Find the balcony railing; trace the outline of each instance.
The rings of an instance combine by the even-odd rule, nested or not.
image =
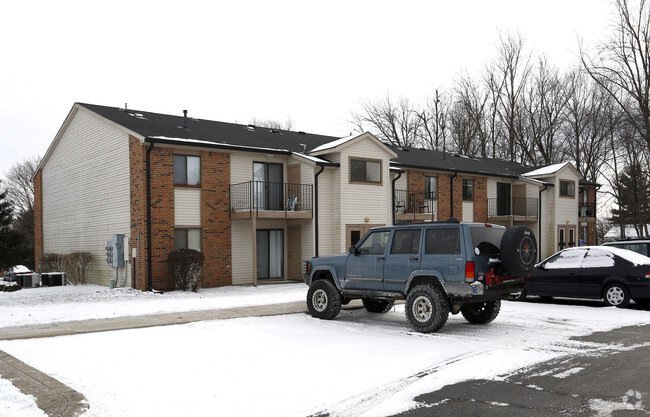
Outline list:
[[[492,198],[488,199],[488,218],[505,217],[509,217],[511,216],[521,218],[524,220],[535,220],[538,216],[538,198],[513,197],[508,199],[500,198]]]
[[[594,203],[579,203],[579,217],[582,218],[596,218],[596,204]]]
[[[230,198],[231,216],[236,217],[306,217],[310,218],[313,207],[313,186],[309,184],[294,184],[259,181],[249,181],[230,185]]]
[[[436,220],[436,211],[434,202],[437,197],[436,192],[428,193],[406,190],[395,190],[395,194],[394,211],[396,216],[396,220]]]

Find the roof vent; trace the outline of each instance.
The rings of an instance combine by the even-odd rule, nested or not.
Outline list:
[[[280,131],[279,131],[275,129],[271,129],[270,132],[276,134],[280,134]]]
[[[297,133],[300,135],[304,135],[307,134],[303,131],[298,131]]]
[[[247,125],[246,129],[250,131],[255,131],[256,126],[254,124],[250,124],[248,125]]]

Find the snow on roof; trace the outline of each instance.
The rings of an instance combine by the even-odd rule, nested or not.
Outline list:
[[[563,252],[570,252],[575,251],[579,252],[584,250],[597,251],[600,253],[610,253],[626,260],[632,263],[636,266],[643,265],[648,265],[650,268],[650,257],[645,256],[631,250],[608,246],[581,246],[567,249]],[[613,262],[609,265],[602,264],[602,260],[599,261],[595,255],[593,260],[588,260],[585,257],[582,263],[582,267],[590,265],[594,267],[601,266],[613,266]],[[563,267],[571,267],[566,265]]]
[[[328,161],[324,159],[308,155],[301,153],[296,152],[292,152],[292,155],[309,160],[317,164],[330,164],[330,161]]]
[[[264,151],[276,151],[285,152],[289,153],[291,151],[284,149],[248,146],[231,144],[223,142],[215,142],[203,140],[193,139],[178,138],[162,136],[151,136],[150,139],[154,139],[170,141],[174,142],[191,143],[203,145],[214,146],[220,146],[232,148],[250,149]]]
[[[312,153],[321,151],[334,148],[343,144],[360,136],[364,134],[365,132],[357,134],[356,134],[341,138],[337,140],[330,142],[326,143],[315,148],[310,151]]]
[[[554,164],[531,171],[523,174],[523,176],[527,177],[532,176],[538,176],[549,175],[553,174],[558,171],[570,162],[564,162],[562,163]]]

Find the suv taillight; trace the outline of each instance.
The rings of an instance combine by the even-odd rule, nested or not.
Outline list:
[[[474,262],[468,261],[465,264],[465,276],[466,282],[474,282],[475,280],[475,266]]]

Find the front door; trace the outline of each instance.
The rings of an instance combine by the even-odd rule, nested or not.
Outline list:
[[[284,252],[284,241],[283,230],[257,230],[257,279],[283,278],[284,274],[283,256]]]
[[[558,250],[561,250],[570,247],[576,246],[576,226],[572,225],[566,225],[564,226],[558,226],[558,240],[557,244],[558,246]]]
[[[271,163],[254,162],[253,167],[254,201],[255,205],[254,209],[261,210],[283,210],[283,164]]]

